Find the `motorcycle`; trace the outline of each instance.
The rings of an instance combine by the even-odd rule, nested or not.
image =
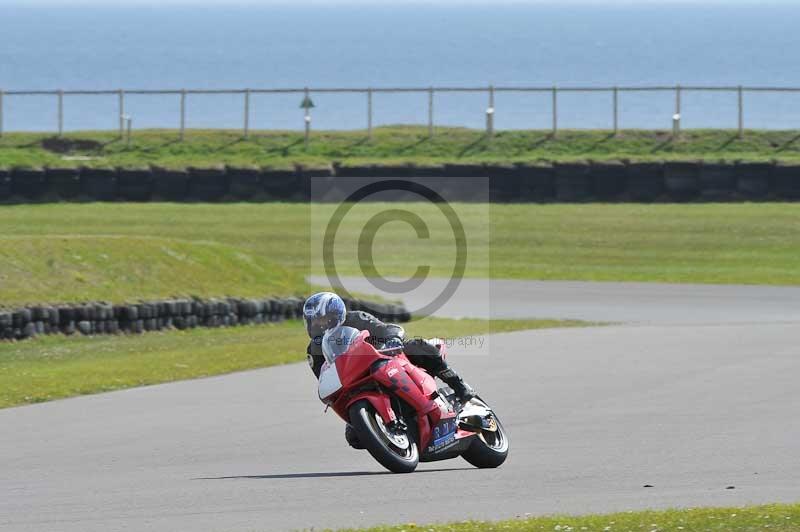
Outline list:
[[[369,332],[342,326],[327,332],[322,340],[322,349],[325,359],[319,378],[319,398],[352,427],[360,443],[379,463],[392,472],[405,473],[414,471],[419,463],[451,459],[460,456],[477,468],[496,468],[506,460],[509,448],[508,436],[502,424],[490,406],[478,396],[462,404],[448,387],[438,388],[435,378],[410,362],[400,348],[379,350],[368,342]],[[446,344],[435,339],[429,341],[446,357]]]

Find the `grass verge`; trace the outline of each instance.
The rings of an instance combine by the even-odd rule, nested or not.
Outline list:
[[[3,266],[0,276],[0,304],[31,302],[72,302],[94,300],[124,301],[130,299],[193,295],[203,297],[220,295],[243,296],[308,293],[301,275],[239,248],[216,242],[193,242],[149,236],[124,236],[62,235],[27,238],[0,238],[5,245],[0,246],[0,262]]]
[[[281,204],[65,204],[0,206],[0,304],[7,306],[97,298],[119,300],[150,296],[288,295],[306,291],[302,275],[309,271],[311,208],[321,220],[332,213],[333,205]],[[677,282],[800,285],[800,204],[772,204],[541,205],[457,204],[453,206],[464,225],[472,254],[466,276],[523,279]],[[411,210],[430,222],[430,239],[419,239],[410,226],[400,223],[385,224],[376,235],[374,253],[376,269],[383,275],[408,276],[420,264],[431,265],[431,276],[449,276],[452,271],[452,257],[442,251],[452,249],[452,234],[444,219],[438,219],[436,206],[417,203],[391,205]],[[337,239],[346,253],[336,257],[340,275],[363,275],[355,248],[364,223],[388,204],[370,203],[356,206],[342,223]]]
[[[68,157],[42,148],[42,140],[53,134],[11,133],[0,139],[0,167],[70,166],[75,165],[138,167],[149,164],[172,168],[182,168],[191,166],[244,165],[284,168],[299,164],[317,166],[337,161],[345,163],[397,163],[488,162],[565,161],[589,158],[599,160],[624,158],[634,160],[688,159],[737,160],[800,160],[800,130],[770,131],[748,130],[741,139],[734,130],[685,130],[679,139],[673,139],[670,132],[661,130],[623,130],[616,137],[608,130],[561,130],[555,139],[548,130],[500,131],[491,139],[486,138],[484,131],[464,128],[436,128],[434,138],[428,138],[427,127],[407,126],[389,126],[374,129],[372,141],[368,139],[365,131],[315,131],[308,149],[304,146],[303,133],[287,131],[259,131],[244,140],[241,131],[211,130],[189,130],[185,142],[179,142],[179,133],[173,130],[143,130],[134,132],[132,145],[128,147],[114,132],[76,132],[67,134],[66,138],[92,141],[88,146],[70,152]]]
[[[71,337],[55,336],[41,337],[18,343],[0,343],[0,408],[159,383],[209,376],[300,361],[305,359],[305,350],[308,339],[300,321],[288,321],[282,323],[224,329],[199,329],[188,331],[173,331],[132,336]],[[454,320],[427,318],[406,324],[407,335],[427,337],[437,336],[445,338],[528,329],[583,325],[578,322],[542,320]]]
[[[704,531],[747,532],[763,531],[800,532],[800,504],[788,505],[775,504],[762,506],[719,508],[703,508],[680,510],[628,512],[604,515],[536,517],[522,520],[513,520],[494,522],[462,521],[457,523],[424,525],[410,524],[359,529],[359,532],[411,532],[415,530],[430,532],[469,532],[502,531],[520,532],[547,531],[574,532],[584,531],[605,532],[681,532]]]

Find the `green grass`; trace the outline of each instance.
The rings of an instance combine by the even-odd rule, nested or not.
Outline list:
[[[358,529],[359,532],[473,532],[496,531],[525,532],[541,531],[574,532],[692,532],[699,531],[744,532],[767,531],[792,532],[800,531],[800,504],[788,505],[775,504],[762,506],[654,511],[639,511],[604,515],[537,517],[526,519],[490,522],[464,521],[448,524],[419,525],[412,523],[403,525]]]
[[[553,139],[548,131],[499,131],[492,140],[486,138],[483,131],[463,128],[437,128],[434,138],[427,137],[427,128],[411,126],[376,127],[372,140],[368,140],[364,131],[314,131],[310,146],[305,149],[302,133],[285,131],[261,131],[244,140],[240,131],[210,130],[189,130],[185,142],[178,142],[178,132],[170,130],[136,130],[130,148],[112,132],[77,132],[68,134],[67,138],[95,140],[99,143],[98,147],[69,154],[91,157],[88,161],[63,159],[61,155],[43,150],[40,141],[50,134],[12,133],[0,138],[0,167],[68,166],[73,165],[141,167],[149,164],[167,167],[212,166],[223,164],[286,168],[295,164],[324,165],[334,161],[358,163],[425,163],[471,161],[519,162],[539,160],[616,159],[652,160],[657,159],[768,160],[774,159],[800,160],[800,131],[768,131],[748,130],[740,140],[732,130],[686,130],[677,141],[666,131],[626,130],[616,137],[604,130],[563,130]]]
[[[179,380],[209,376],[300,361],[304,360],[308,338],[300,321],[289,321],[284,323],[221,329],[202,329],[131,335],[87,337],[48,336],[17,343],[0,343],[0,408]],[[452,320],[427,318],[406,324],[407,334],[411,336],[452,338],[463,336],[519,330],[582,325],[578,322],[542,320]]]
[[[309,269],[309,206],[305,204],[97,204],[22,205],[0,207],[0,302],[8,307],[31,302],[56,302],[86,299],[126,300],[143,296],[200,295],[205,296],[291,294],[307,290],[301,278]],[[644,281],[800,285],[800,204],[584,205],[490,205],[462,204],[454,206],[464,223],[472,251],[468,276],[525,279],[557,279],[614,281]],[[430,240],[419,240],[409,227],[398,222],[385,225],[376,238],[376,267],[381,274],[407,275],[420,264],[430,264],[432,275],[450,275],[453,257],[442,251],[451,249],[451,233],[433,218]],[[341,243],[355,242],[365,220],[387,204],[360,204],[345,221],[340,232]],[[361,275],[357,252],[345,248],[336,265],[342,274]],[[405,204],[426,219],[437,210],[431,205]],[[324,219],[333,206],[314,205],[314,212]]]
[[[34,238],[4,238],[0,247],[0,282],[2,297],[0,304],[50,301],[59,302],[73,302],[91,300],[105,300],[122,301],[135,298],[156,298],[160,296],[215,296],[219,295],[244,296],[308,292],[301,275],[238,248],[216,242],[190,241],[148,236],[97,236],[77,234]]]

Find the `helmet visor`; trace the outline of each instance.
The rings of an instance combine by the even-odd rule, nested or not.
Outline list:
[[[313,318],[305,318],[306,326],[309,336],[313,338],[318,336],[322,336],[326,331],[335,327],[338,323],[335,317],[330,315],[326,315]]]

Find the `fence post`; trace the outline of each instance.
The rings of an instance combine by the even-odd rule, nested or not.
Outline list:
[[[679,135],[681,130],[681,98],[682,90],[680,85],[676,85],[675,90],[675,114],[673,124],[673,132],[675,136]]]
[[[432,138],[434,134],[434,90],[432,86],[428,90],[428,134],[429,138]]]
[[[61,137],[63,136],[63,90],[59,89],[58,92],[58,136]]]
[[[491,84],[488,89],[488,96],[489,98],[488,107],[486,111],[486,132],[488,137],[493,137],[494,133],[494,114],[495,110],[494,99],[494,88]]]
[[[3,108],[4,92],[1,88],[0,91],[0,139],[3,135],[3,127],[4,129],[3,120]]]
[[[246,140],[249,136],[250,122],[250,102],[251,92],[250,88],[245,90],[244,105],[244,127],[243,125],[244,133],[244,137]]]
[[[372,89],[368,87],[367,92],[367,129],[368,139],[372,141],[373,116],[373,112]]]
[[[124,117],[125,113],[124,90],[120,89],[118,91],[118,100],[119,122],[119,135],[120,139],[124,138],[125,132],[125,119]]]
[[[737,90],[738,94],[738,137],[741,138],[743,137],[744,121],[744,116],[743,114],[744,110],[743,91],[743,87],[740,85]]]
[[[557,87],[554,86],[552,89],[552,137],[556,137],[558,129],[558,121],[557,98]]]
[[[306,150],[309,147],[311,122],[310,110],[309,105],[305,107],[304,121],[304,125],[305,129],[304,134],[304,144]],[[306,87],[304,90],[304,102],[309,102],[310,100],[309,89]]]
[[[615,86],[613,89],[613,132],[614,136],[617,136],[619,128],[619,109],[618,102],[619,92],[618,87]]]
[[[185,130],[186,108],[186,89],[181,89],[180,110],[180,140],[183,141],[185,140]]]

